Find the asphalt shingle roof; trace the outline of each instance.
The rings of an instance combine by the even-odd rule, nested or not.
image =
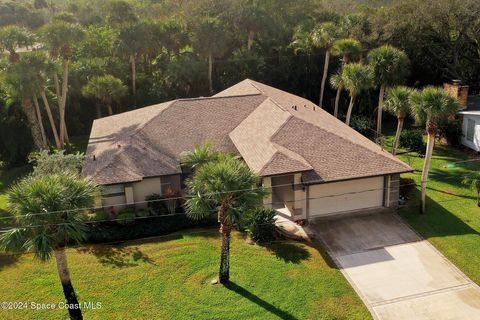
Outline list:
[[[308,100],[251,80],[247,79],[211,97],[205,98],[176,100],[100,119],[94,121],[87,151],[84,175],[95,180],[98,184],[110,184],[137,181],[147,177],[181,173],[177,158],[182,152],[211,140],[217,150],[241,155],[252,170],[263,176],[276,175],[294,172],[303,172],[304,183],[316,183],[411,171],[411,168]]]

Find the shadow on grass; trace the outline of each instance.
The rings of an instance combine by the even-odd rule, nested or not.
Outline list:
[[[15,265],[18,261],[20,256],[16,255],[0,254],[0,271],[4,268],[11,265]]]
[[[137,266],[141,263],[155,264],[152,259],[151,259],[146,255],[137,247],[108,246],[104,245],[92,245],[92,246],[77,249],[77,251],[81,253],[92,254],[96,256],[98,260],[102,265],[109,266],[113,268],[122,268],[133,267]]]
[[[480,235],[479,232],[471,227],[458,217],[445,208],[439,203],[427,196],[426,209],[426,214],[420,214],[420,190],[415,189],[411,198],[407,203],[405,207],[399,210],[400,215],[403,217],[425,238],[438,237],[473,234]],[[476,204],[472,203],[472,207]]]
[[[277,258],[284,261],[284,262],[297,264],[304,260],[310,258],[310,252],[301,246],[304,246],[300,244],[296,244],[285,242],[286,243],[281,243],[273,243],[265,246],[268,250],[274,253]]]
[[[335,263],[332,258],[328,253],[321,242],[317,240],[313,240],[312,242],[306,244],[308,245],[316,250],[321,256],[328,266],[329,267],[334,269],[338,269],[338,267]]]
[[[237,293],[238,294],[254,303],[261,307],[267,311],[275,315],[281,319],[286,319],[293,320],[298,319],[289,313],[278,308],[242,287],[233,282],[229,282],[229,283],[225,285],[226,288]]]

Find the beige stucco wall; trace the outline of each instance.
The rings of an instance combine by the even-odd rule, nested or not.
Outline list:
[[[313,185],[308,186],[308,202],[309,212],[308,216],[312,217],[347,211],[383,206],[384,184],[384,176],[369,178]]]
[[[147,207],[147,203],[144,202],[146,197],[154,193],[161,194],[161,177],[155,177],[151,178],[146,178],[139,182],[132,183],[134,200],[137,208],[143,208]]]
[[[102,206],[103,206],[105,210],[110,210],[110,206],[114,210],[112,211],[117,212],[121,210],[126,206],[122,205],[125,204],[126,200],[125,195],[118,195],[120,196],[116,196],[104,197],[102,200]]]

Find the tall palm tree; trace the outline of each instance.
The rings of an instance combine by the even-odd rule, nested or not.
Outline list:
[[[478,171],[467,176],[465,176],[461,183],[469,187],[476,192],[477,196],[476,203],[477,201],[477,207],[480,207],[480,173],[479,175]]]
[[[258,187],[260,179],[244,162],[232,156],[223,156],[220,160],[208,162],[197,168],[192,178],[187,181],[187,186],[191,196],[186,202],[186,210],[188,215],[195,219],[201,219],[211,216],[216,209],[222,238],[219,278],[220,283],[225,284],[229,282],[229,275],[230,237],[233,226],[240,223],[242,215],[249,210],[261,205],[261,201],[266,195],[266,191]]]
[[[360,42],[354,39],[347,38],[345,39],[341,39],[337,40],[333,43],[332,50],[332,54],[336,56],[341,56],[342,67],[349,63],[352,59],[356,58],[360,55],[361,51],[361,46]],[[344,88],[343,86],[337,86],[336,88],[337,90],[334,109],[338,111],[340,98],[341,93]],[[340,73],[342,72],[340,69]]]
[[[195,29],[193,43],[195,50],[207,59],[208,65],[208,84],[210,93],[213,93],[213,73],[214,59],[223,56],[226,51],[227,51],[228,47],[229,38],[225,30],[225,27],[218,18],[206,17],[200,20]]]
[[[82,93],[86,96],[95,98],[101,100],[101,102],[107,106],[108,111],[109,115],[113,115],[112,106],[112,101],[118,101],[127,94],[127,87],[123,84],[121,80],[111,75],[105,75],[103,76],[95,76],[91,78],[88,82],[82,89]],[[101,113],[97,109],[97,116],[101,118]]]
[[[32,137],[34,144],[37,149],[41,149],[46,147],[44,136],[45,134],[41,124],[42,123],[41,114],[34,104],[33,99],[34,95],[37,93],[39,85],[37,75],[33,72],[28,58],[31,53],[26,54],[14,64],[10,64],[6,70],[5,75],[5,83],[8,87],[11,95],[20,100],[22,105],[23,111],[26,116],[31,132]]]
[[[435,136],[438,130],[438,125],[439,121],[452,117],[461,107],[458,101],[447,93],[442,88],[432,87],[427,87],[420,91],[414,92],[411,98],[412,112],[418,123],[425,123],[428,137],[424,163],[421,180],[421,195],[422,205],[421,212],[425,214],[426,204],[426,191],[429,168],[432,156],[435,140]]]
[[[93,206],[98,190],[96,185],[73,174],[60,174],[56,175],[32,175],[14,185],[8,192],[8,206],[17,219],[17,226],[4,233],[0,237],[0,245],[2,249],[11,252],[33,252],[36,258],[46,262],[54,255],[58,272],[66,301],[70,305],[79,305],[70,276],[65,249],[68,242],[81,242],[85,237],[86,229],[79,209]],[[82,319],[81,308],[68,308],[70,319]]]
[[[33,38],[31,34],[25,29],[21,27],[11,25],[0,28],[0,53],[4,51],[8,51],[9,55],[9,60],[12,64],[19,60],[19,56],[17,52],[19,48],[28,46],[33,43]]]
[[[352,63],[344,66],[342,72],[341,77],[344,88],[349,92],[350,97],[350,101],[346,117],[345,123],[349,125],[354,104],[359,93],[365,90],[369,89],[373,87],[373,73],[370,67],[368,66],[357,63]]]
[[[332,75],[330,79],[330,83],[332,87],[332,88],[337,89],[337,92],[335,100],[334,115],[337,119],[338,117],[338,110],[341,91],[344,86],[341,73],[337,73],[333,75]]]
[[[311,34],[311,39],[312,45],[316,47],[325,49],[325,59],[322,79],[320,89],[319,105],[322,109],[323,105],[323,101],[324,91],[326,81],[328,74],[329,64],[332,48],[335,42],[341,35],[339,26],[332,22],[326,22],[321,24],[314,29]]]
[[[180,154],[179,161],[182,165],[182,167],[186,168],[193,171],[202,165],[210,162],[219,160],[219,158],[223,155],[215,150],[212,142],[208,142],[197,146],[192,150],[186,151]]]
[[[391,113],[397,117],[397,128],[395,136],[393,143],[392,152],[395,156],[397,150],[400,137],[403,127],[405,118],[411,109],[410,104],[410,100],[413,90],[407,87],[403,86],[394,87],[387,92],[387,96],[385,102],[385,107],[387,111]]]
[[[384,45],[369,52],[367,59],[369,64],[371,65],[374,71],[376,83],[380,86],[377,113],[377,134],[381,135],[382,114],[385,90],[391,86],[401,84],[404,82],[408,72],[409,61],[405,52],[390,45]]]
[[[66,138],[65,110],[67,97],[69,73],[69,64],[72,52],[72,47],[82,39],[84,35],[84,31],[80,25],[76,23],[72,23],[60,20],[57,20],[45,26],[41,32],[43,40],[49,49],[53,58],[61,57],[63,64],[62,87],[60,88],[55,71],[55,84],[57,88],[57,92],[59,103],[59,113],[60,121],[59,137],[61,149],[62,147],[63,149]]]

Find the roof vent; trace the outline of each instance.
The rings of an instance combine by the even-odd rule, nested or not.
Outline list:
[[[297,106],[295,104],[294,106],[293,104],[292,109],[297,110]]]
[[[121,148],[121,145],[119,144],[116,146],[119,148]]]
[[[93,155],[93,161],[96,161],[96,157],[97,156]]]

